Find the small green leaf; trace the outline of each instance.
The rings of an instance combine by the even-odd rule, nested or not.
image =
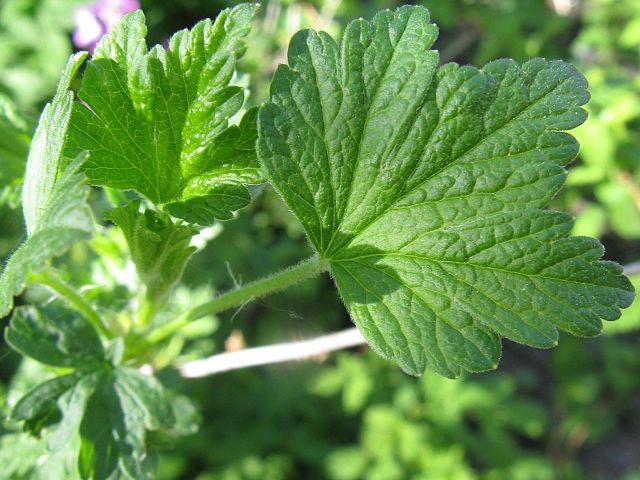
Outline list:
[[[171,406],[166,397],[163,387],[154,377],[142,374],[134,369],[121,367],[115,370],[115,386],[124,409],[131,410],[135,409],[139,412],[138,418],[142,419],[142,425],[148,430],[155,430],[163,428],[170,428],[174,423],[174,417]]]
[[[599,260],[604,250],[595,239],[568,236],[573,220],[566,214],[542,210],[564,184],[566,173],[563,166],[577,155],[576,139],[563,132],[583,123],[586,113],[579,107],[588,101],[587,83],[581,74],[565,62],[536,59],[519,65],[509,59],[493,62],[480,69],[450,63],[438,68],[438,53],[430,49],[438,34],[426,8],[409,6],[379,13],[371,23],[360,20],[348,24],[340,46],[324,32],[302,31],[292,38],[287,66],[280,66],[271,85],[271,101],[259,111],[258,155],[267,176],[303,225],[315,248],[327,262],[352,318],[377,353],[396,362],[408,373],[420,375],[427,366],[446,376],[495,368],[501,355],[501,337],[537,347],[552,347],[558,340],[558,328],[582,337],[600,333],[602,319],[615,320],[634,297],[633,289],[617,264]]]
[[[161,303],[166,300],[171,291],[180,278],[187,262],[196,249],[189,246],[191,238],[196,232],[192,227],[173,224],[167,216],[148,210],[139,213],[140,201],[133,201],[126,205],[115,209],[107,214],[107,218],[115,223],[122,229],[131,251],[131,255],[141,279],[147,287],[147,295],[152,302]]]
[[[132,369],[116,369],[110,377],[103,380],[89,401],[87,409],[91,414],[85,416],[80,427],[81,443],[79,458],[79,470],[82,478],[95,480],[118,478],[120,474],[133,479],[153,478],[148,465],[148,456],[145,445],[145,431],[161,428],[169,428],[173,423],[173,415],[169,404],[159,383],[151,377],[146,377]]]
[[[140,11],[129,14],[102,40],[87,68],[79,95],[82,102],[75,105],[69,145],[70,155],[86,149],[92,153],[84,168],[92,183],[136,191],[160,206],[166,204],[170,213],[192,223],[211,224],[216,219],[230,218],[230,212],[246,205],[251,200],[244,183],[257,183],[261,179],[253,145],[256,137],[254,112],[248,112],[248,118],[238,127],[229,127],[229,119],[241,110],[244,100],[243,89],[230,85],[237,59],[245,52],[244,41],[257,7],[248,3],[222,11],[214,23],[209,20],[200,21],[193,29],[180,31],[170,39],[168,50],[159,45],[146,52],[144,15]]]
[[[57,92],[52,102],[45,107],[33,139],[29,153],[22,196],[24,216],[28,235],[27,239],[12,255],[0,277],[0,317],[7,315],[13,306],[13,297],[24,290],[28,272],[37,272],[46,266],[52,257],[63,254],[74,242],[89,236],[93,226],[92,214],[85,202],[88,192],[83,175],[76,173],[86,157],[81,154],[74,160],[66,164],[61,154],[71,112],[72,93],[67,90],[72,77],[87,54],[80,53],[70,57],[59,84]]]
[[[104,361],[104,351],[99,336],[89,322],[82,316],[74,312],[59,308],[45,307],[38,309],[34,307],[18,307],[14,311],[9,327],[5,332],[5,339],[10,346],[24,355],[51,366],[84,369],[90,369]]]
[[[11,420],[24,422],[24,429],[30,431],[32,435],[46,436],[47,448],[53,452],[58,452],[73,444],[72,439],[77,437],[78,429],[85,412],[87,403],[101,379],[100,370],[89,372],[76,372],[49,380],[37,386],[20,399],[11,412]]]
[[[80,426],[83,419],[86,415],[94,415],[94,412],[88,411],[87,407],[91,397],[103,380],[105,374],[103,369],[89,372],[79,377],[78,381],[74,384],[58,398],[57,405],[61,413],[61,421],[53,426],[51,432],[47,438],[47,445],[50,450],[56,452],[64,449],[73,447],[74,443],[72,439],[77,438]]]
[[[25,422],[25,429],[35,435],[39,434],[43,428],[53,423],[59,422],[61,418],[61,412],[57,405],[57,401],[61,395],[70,389],[78,382],[83,374],[75,373],[54,378],[39,385],[29,392],[16,404],[11,413],[11,419],[15,421],[21,421]]]

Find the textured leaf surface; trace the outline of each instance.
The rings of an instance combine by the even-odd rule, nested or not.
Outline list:
[[[173,224],[167,215],[160,215],[150,210],[143,213],[139,212],[140,202],[135,201],[108,213],[107,217],[115,223],[122,229],[130,249],[131,255],[139,275],[147,288],[147,295],[152,303],[162,303],[180,278],[187,262],[195,251],[195,247],[190,247],[190,241],[195,232],[194,228]]]
[[[564,184],[564,165],[575,157],[579,147],[573,137],[563,132],[583,123],[586,113],[579,107],[588,101],[587,82],[570,64],[534,59],[521,65],[507,59],[493,62],[480,69],[449,64],[437,68],[438,53],[430,49],[438,33],[424,7],[406,7],[379,13],[371,23],[359,20],[349,25],[339,46],[324,32],[304,31],[292,38],[287,65],[279,68],[272,83],[271,100],[259,113],[258,154],[266,174],[303,225],[317,251],[330,262],[330,268],[350,314],[376,352],[397,362],[408,373],[419,374],[428,366],[446,376],[495,368],[501,353],[500,337],[542,348],[556,345],[559,329],[586,337],[601,331],[601,319],[614,320],[633,299],[633,289],[618,265],[599,260],[604,250],[595,239],[568,236],[573,220],[566,214],[541,210]]]
[[[92,153],[84,168],[92,183],[137,191],[158,205],[170,204],[169,212],[192,223],[210,224],[216,219],[229,218],[230,212],[246,205],[251,200],[243,183],[259,183],[260,177],[254,147],[256,128],[244,125],[229,127],[229,119],[241,109],[244,99],[243,89],[230,85],[236,61],[246,49],[243,40],[249,30],[257,5],[243,4],[221,12],[215,22],[204,20],[190,30],[180,31],[170,39],[168,50],[158,45],[147,52],[145,19],[141,11],[130,13],[100,43],[87,67],[79,95],[82,102],[75,105],[69,147],[71,156],[85,149]],[[255,124],[255,112],[249,115]]]
[[[24,288],[28,272],[36,272],[44,268],[52,257],[63,254],[76,241],[88,237],[93,227],[92,217],[86,202],[88,192],[83,175],[76,172],[86,157],[81,154],[73,161],[66,163],[62,155],[62,151],[71,113],[73,94],[67,90],[72,78],[87,54],[81,53],[71,56],[64,71],[54,98],[45,108],[42,114],[30,148],[23,189],[23,209],[28,236],[26,240],[12,255],[0,277],[0,317],[5,316],[12,308],[14,295],[18,295]]]

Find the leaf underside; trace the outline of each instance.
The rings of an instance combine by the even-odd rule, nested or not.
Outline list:
[[[256,5],[244,4],[220,13],[215,22],[203,20],[192,29],[178,32],[170,40],[166,51],[160,44],[147,51],[145,18],[141,10],[128,14],[102,39],[87,67],[79,94],[80,102],[75,104],[68,149],[70,156],[87,149],[91,154],[84,170],[92,183],[136,191],[175,216],[192,223],[211,224],[217,219],[229,219],[233,211],[245,206],[251,200],[245,184],[259,183],[261,179],[255,152],[255,111],[247,112],[249,123],[229,127],[229,120],[243,107],[244,93],[242,88],[230,85],[236,62],[246,48],[243,40],[257,9]]]
[[[569,215],[543,209],[562,187],[566,176],[564,165],[574,158],[579,148],[573,136],[563,132],[581,124],[587,116],[581,107],[589,100],[586,81],[574,67],[561,61],[532,60],[520,65],[510,60],[497,60],[480,69],[450,63],[438,68],[438,53],[430,48],[438,35],[426,8],[409,6],[379,13],[371,23],[360,20],[348,24],[340,46],[324,32],[302,31],[291,40],[287,66],[280,66],[271,86],[271,100],[260,110],[258,152],[265,174],[303,225],[315,249],[330,262],[331,272],[352,318],[377,353],[396,362],[408,373],[419,375],[427,366],[448,377],[495,368],[501,355],[501,337],[540,348],[555,346],[559,329],[581,336],[593,336],[601,331],[601,320],[615,320],[634,297],[633,289],[617,264],[599,260],[604,250],[594,238],[568,237],[573,221]]]

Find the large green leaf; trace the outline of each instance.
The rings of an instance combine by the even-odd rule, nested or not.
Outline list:
[[[348,25],[340,46],[324,32],[302,31],[291,40],[287,66],[280,66],[271,86],[271,101],[260,110],[258,155],[267,176],[303,225],[314,247],[326,260],[352,318],[376,352],[395,361],[407,372],[418,375],[428,366],[447,376],[496,368],[501,352],[500,337],[542,348],[557,344],[558,328],[585,337],[601,331],[601,319],[614,320],[633,299],[633,289],[617,264],[599,260],[604,250],[595,239],[568,236],[573,220],[567,215],[542,209],[563,185],[566,174],[563,165],[575,157],[579,145],[565,132],[585,121],[582,105],[589,99],[585,78],[572,66],[560,61],[532,60],[521,65],[507,59],[493,62],[480,69],[449,64],[438,68],[438,53],[430,49],[438,34],[424,7],[406,7],[379,13],[371,23],[359,20]]]
[[[83,153],[70,163],[63,158],[62,151],[71,114],[73,95],[68,89],[73,76],[87,55],[81,52],[70,57],[59,84],[57,92],[51,103],[46,106],[40,118],[29,152],[22,195],[23,212],[27,229],[27,239],[12,255],[0,277],[0,318],[10,312],[13,304],[13,297],[23,290],[29,272],[36,272],[44,268],[52,257],[64,253],[75,241],[88,237],[93,227],[92,215],[86,203],[88,191],[83,175],[76,173],[85,159]]]
[[[257,9],[256,5],[242,4],[232,9],[223,10],[213,24],[210,20],[201,21],[191,30],[180,31],[172,37],[166,50],[160,44],[147,52],[144,17],[140,10],[124,17],[100,43],[87,66],[79,96],[83,103],[76,103],[69,144],[71,156],[85,149],[92,153],[84,168],[92,183],[137,191],[158,205],[165,205],[172,214],[193,223],[210,224],[216,219],[229,218],[232,211],[244,206],[251,200],[244,183],[259,183],[260,177],[254,149],[255,128],[229,126],[229,119],[241,110],[245,98],[242,88],[230,85],[236,61],[245,51],[244,39]],[[228,141],[243,136],[236,148]],[[255,114],[249,116],[255,122]]]

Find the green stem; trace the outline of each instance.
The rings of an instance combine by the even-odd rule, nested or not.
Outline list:
[[[173,321],[159,327],[151,332],[146,339],[151,344],[158,343],[171,335],[176,331],[193,321],[208,315],[219,313],[232,308],[283,289],[301,281],[315,276],[328,269],[328,264],[316,255],[294,266],[264,278],[236,288],[220,295],[208,302],[195,307],[187,311]]]
[[[90,303],[78,292],[74,288],[59,277],[51,270],[46,270],[39,273],[29,273],[29,279],[30,283],[42,284],[47,286],[64,298],[77,310],[84,315],[97,330],[106,338],[110,338],[113,336],[102,320],[98,313],[94,310]]]
[[[140,298],[140,306],[138,310],[137,321],[136,327],[148,327],[151,323],[159,306],[147,297],[146,291],[142,291],[144,292]]]
[[[128,199],[125,193],[121,190],[109,187],[103,187],[104,192],[107,199],[111,205],[112,208],[116,208],[126,203],[127,203]]]

